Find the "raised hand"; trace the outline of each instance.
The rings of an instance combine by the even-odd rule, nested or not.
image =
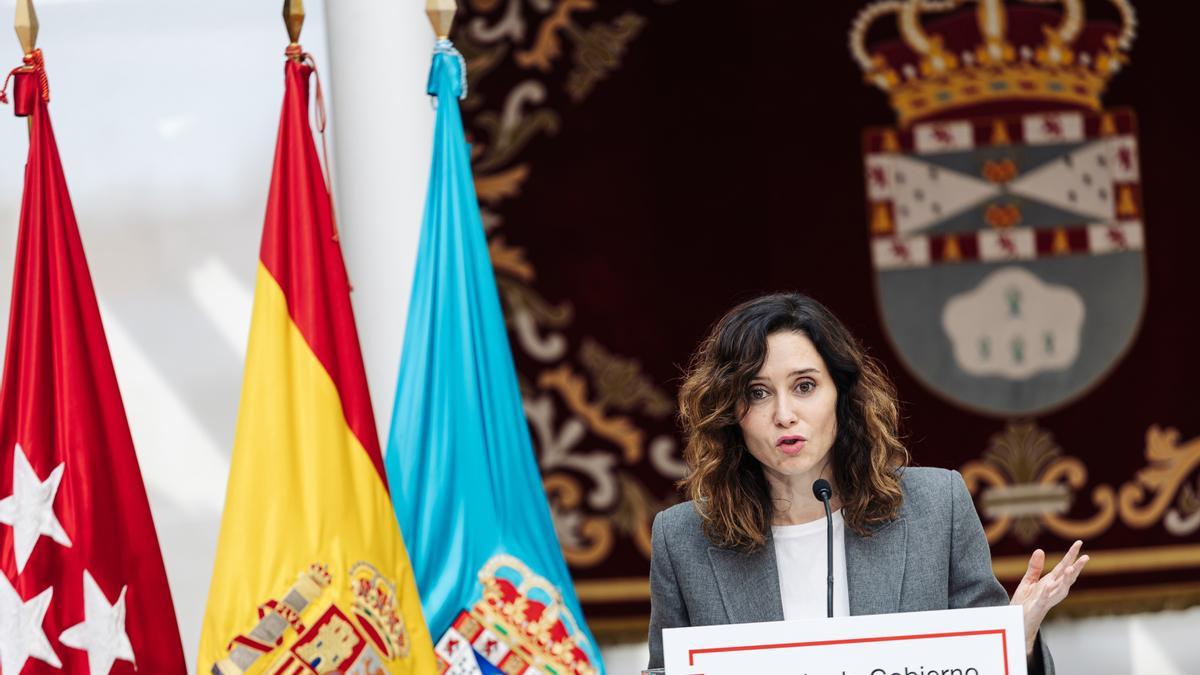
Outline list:
[[[1070,588],[1090,559],[1088,555],[1078,556],[1083,542],[1076,540],[1061,561],[1046,576],[1042,575],[1045,562],[1045,552],[1041,549],[1035,550],[1031,556],[1027,570],[1009,603],[1023,606],[1027,656],[1031,654],[1040,626],[1048,611],[1067,596]]]

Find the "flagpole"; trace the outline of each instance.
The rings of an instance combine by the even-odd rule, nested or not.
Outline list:
[[[438,40],[448,39],[457,9],[457,0],[426,0],[426,13],[430,21],[436,36]]]
[[[284,0],[283,7],[283,18],[289,37],[291,46],[299,48],[299,39],[305,19],[305,10],[303,4],[303,0]],[[302,58],[299,49],[295,49],[293,54],[291,54],[291,58],[298,60]]]
[[[14,28],[25,57],[31,58],[36,47],[36,42],[39,28],[39,24],[32,0],[16,0]],[[32,115],[27,118],[27,132],[32,135]],[[25,69],[31,69],[27,65]]]
[[[14,27],[25,56],[31,56],[36,46],[39,24],[32,0],[17,0]]]

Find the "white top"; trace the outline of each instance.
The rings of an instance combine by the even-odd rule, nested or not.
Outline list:
[[[827,560],[826,519],[823,517],[812,522],[786,526],[772,526],[773,544],[775,549],[784,620],[798,619],[823,618],[827,616]],[[841,509],[832,513],[833,539],[834,617],[849,616],[849,609],[845,547],[845,527]]]

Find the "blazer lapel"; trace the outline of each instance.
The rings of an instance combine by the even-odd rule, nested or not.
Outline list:
[[[862,537],[848,528],[845,531],[845,543],[850,614],[859,615],[893,613],[899,610],[907,547],[907,530],[905,521],[902,517],[882,525],[875,529],[870,537]]]
[[[764,545],[753,553],[747,554],[711,546],[708,551],[722,601],[724,605],[729,623],[745,623],[783,620],[783,610],[773,543],[769,536]]]

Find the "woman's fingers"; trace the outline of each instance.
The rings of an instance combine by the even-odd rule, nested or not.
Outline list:
[[[1043,575],[1045,564],[1045,552],[1041,549],[1035,550],[1031,556],[1027,569],[1012,597],[1012,602],[1024,605],[1030,614],[1040,616],[1064,599],[1072,586],[1090,559],[1087,555],[1080,556],[1082,541],[1075,541],[1057,565],[1049,572]]]
[[[1082,540],[1076,540],[1069,549],[1060,563],[1063,564],[1070,565],[1074,563],[1078,556],[1082,546]]]
[[[1068,570],[1071,570],[1077,559],[1082,546],[1082,541],[1076,540],[1069,549],[1064,556],[1046,576],[1049,578],[1053,577],[1056,578],[1064,574],[1069,574]]]
[[[1082,570],[1087,561],[1091,558],[1086,555],[1079,557],[1079,553],[1082,542],[1076,541],[1063,559],[1054,571],[1057,576],[1062,576],[1068,579],[1067,585],[1072,584]],[[1063,563],[1067,563],[1064,567]]]
[[[1071,567],[1069,573],[1066,578],[1068,586],[1073,584],[1083,570],[1090,558],[1088,555],[1082,555]]]
[[[1036,549],[1031,556],[1027,569],[1027,571],[1022,579],[1021,584],[1033,584],[1038,582],[1044,569],[1045,559],[1045,552],[1041,549]]]
[[[1051,579],[1049,575],[1042,583],[1051,582],[1050,588],[1052,599],[1051,606],[1056,605],[1068,595],[1070,589],[1090,559],[1089,555],[1084,555]]]
[[[1026,604],[1031,594],[1036,588],[1044,566],[1045,554],[1043,550],[1037,549],[1032,554],[1026,571],[1012,595],[1010,601],[1014,604]]]
[[[1071,587],[1090,559],[1087,555],[1079,556],[1082,542],[1076,541],[1070,548],[1059,563],[1048,574],[1042,575],[1045,562],[1045,552],[1038,548],[1031,556],[1027,571],[1013,595],[1012,602],[1023,605],[1028,643],[1035,636],[1042,620],[1052,607],[1060,603],[1068,594]]]

